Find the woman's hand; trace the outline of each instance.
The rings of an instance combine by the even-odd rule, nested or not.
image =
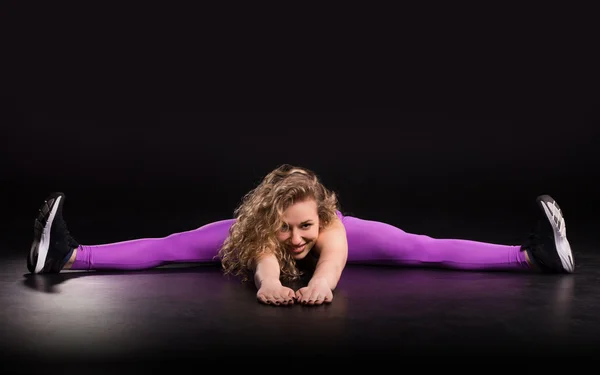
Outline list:
[[[289,305],[294,303],[294,299],[295,295],[293,290],[287,287],[283,286],[279,280],[273,280],[271,281],[266,281],[262,283],[260,288],[257,293],[257,299],[261,302],[266,304],[283,305]]]
[[[331,303],[333,299],[333,293],[329,286],[329,282],[324,278],[313,278],[308,284],[307,286],[300,289],[296,292],[296,297],[299,302],[303,304],[314,305],[319,305],[323,303]]]

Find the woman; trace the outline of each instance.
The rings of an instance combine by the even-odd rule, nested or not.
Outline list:
[[[346,263],[438,266],[466,270],[529,270],[539,272],[570,273],[574,271],[574,261],[566,233],[564,219],[557,203],[548,195],[539,196],[537,200],[541,216],[536,231],[527,243],[520,245],[503,245],[456,239],[436,239],[428,236],[407,233],[389,224],[344,215],[338,210],[339,204],[335,193],[327,189],[311,170],[284,164],[268,174],[259,185],[245,196],[232,219],[214,222],[196,229],[160,238],[150,238],[100,245],[81,245],[70,235],[62,215],[65,195],[61,193],[51,194],[41,208],[35,223],[34,238],[27,261],[28,270],[33,273],[55,273],[64,270],[140,270],[176,262],[220,262],[225,273],[241,277],[244,281],[253,278],[257,288],[257,300],[268,304],[287,305],[296,301],[306,304],[330,303]],[[283,282],[298,279],[303,273],[303,266],[314,260],[307,286],[295,291],[285,286]]]

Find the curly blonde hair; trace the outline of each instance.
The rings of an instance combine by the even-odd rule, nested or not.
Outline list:
[[[277,233],[283,225],[282,216],[285,210],[294,203],[313,198],[317,204],[320,229],[326,228],[336,217],[339,204],[335,193],[326,188],[319,180],[318,176],[311,170],[287,164],[283,164],[267,174],[259,185],[245,195],[240,204],[234,211],[235,220],[230,229],[229,234],[218,254],[225,274],[229,274],[242,277],[242,281],[248,281],[252,275],[258,259],[265,254],[274,254],[280,263],[280,278],[287,280],[297,280],[301,275],[294,259],[282,246],[277,238]]]

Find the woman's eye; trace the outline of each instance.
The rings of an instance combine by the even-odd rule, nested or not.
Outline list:
[[[310,228],[313,224],[309,223],[310,224],[302,224],[301,228],[306,229]],[[289,230],[289,226],[287,225],[282,225],[281,230],[283,232],[287,231]]]

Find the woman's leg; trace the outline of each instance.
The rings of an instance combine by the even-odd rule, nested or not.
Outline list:
[[[193,230],[174,234],[161,238],[146,238],[101,245],[79,245],[64,269],[79,270],[137,270],[151,268],[171,263],[206,262],[215,262],[218,251],[229,234],[229,229],[235,219],[229,219],[208,224]]]
[[[64,269],[83,270],[99,270],[103,269],[122,270],[134,270],[145,269],[176,262],[208,262],[217,261],[218,251],[228,236],[229,230],[235,219],[231,219],[214,222],[193,230],[173,234],[163,238],[146,238],[101,245],[82,245],[71,236],[62,214],[65,198],[64,193],[56,192],[49,195],[41,206],[34,224],[34,237],[27,258],[27,268],[32,273],[57,273]]]
[[[427,236],[408,233],[394,226],[382,222],[366,220],[345,215],[342,220],[346,229],[349,248],[348,263],[373,264],[391,264],[417,266],[432,266],[466,270],[523,270],[531,267],[521,246],[502,245],[458,239],[438,239]]]

